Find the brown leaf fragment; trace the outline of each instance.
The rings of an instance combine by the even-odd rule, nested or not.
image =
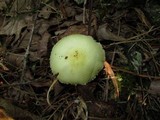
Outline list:
[[[24,58],[25,57],[21,54],[8,53],[8,55],[6,57],[6,61],[7,61],[11,64],[17,67],[22,67]]]
[[[11,8],[8,14],[6,15],[11,16],[15,16],[19,13],[27,12],[28,11],[32,9],[33,9],[33,4],[32,0],[26,0],[28,1],[24,0],[14,0],[13,2],[12,0],[11,7]],[[37,3],[38,5],[38,0]]]
[[[74,25],[72,26],[71,26],[67,29],[65,33],[59,36],[59,38],[62,38],[68,35],[75,34],[82,34],[87,35],[88,34],[88,30],[87,26],[83,25]]]
[[[38,33],[38,35],[39,33],[42,37],[43,35],[48,29],[50,25],[49,25],[48,21],[43,21],[38,24],[41,25],[37,28],[38,30],[37,29]]]
[[[109,25],[105,24],[100,26],[99,27],[97,31],[97,36],[100,41],[102,40],[106,40],[117,41],[126,41],[126,39],[124,37],[120,36],[117,35],[111,32],[107,26]]]
[[[43,87],[49,87],[50,86],[52,82],[50,80],[42,79],[37,81],[33,81],[32,80],[31,85],[38,88]],[[57,83],[58,83],[58,82],[57,81]],[[56,86],[56,85],[55,84],[55,86]]]
[[[3,26],[1,26],[0,31],[0,35],[15,35],[16,36],[15,39],[17,40],[20,36],[20,35],[22,28],[26,27],[26,23],[24,19],[21,18],[17,19],[18,18],[14,19],[15,18],[11,19],[10,20],[5,22]]]
[[[4,10],[7,6],[5,1],[4,0],[0,0],[0,10]]]
[[[104,66],[105,68],[104,69],[106,73],[107,76],[108,74],[109,78],[111,78],[113,84],[115,89],[115,98],[118,98],[119,96],[119,91],[117,79],[110,65],[107,61],[104,62]]]
[[[0,69],[1,67],[4,71],[8,71],[9,70],[4,64],[0,62]]]
[[[160,81],[159,80],[155,80],[151,82],[148,92],[155,95],[160,95]]]
[[[22,49],[26,49],[29,43],[29,39],[31,35],[31,32],[27,32],[27,30],[26,30],[22,33],[23,37],[17,41],[18,45],[16,44],[15,43],[15,47],[22,48]],[[37,34],[33,34],[32,42],[30,47],[30,51],[34,52],[37,51],[38,47],[38,43],[41,38],[41,36]]]
[[[116,114],[117,106],[113,103],[98,101],[89,101],[91,102],[87,102],[88,112],[89,110],[89,116],[92,118],[97,118],[101,120],[115,120],[115,117],[112,117]]]
[[[40,58],[43,56],[46,56],[47,55],[48,43],[49,40],[51,36],[48,32],[45,32],[43,35],[41,40],[39,41],[38,46],[38,51],[37,51]]]
[[[50,15],[52,12],[51,8],[47,6],[44,6],[40,12],[39,11],[38,17],[45,18],[43,19],[48,19]]]
[[[0,108],[0,120],[15,120],[13,119],[7,115],[7,113],[3,110],[5,109]]]
[[[138,8],[134,8],[135,11],[137,12],[138,16],[142,23],[144,23],[145,26],[149,28],[151,28],[151,23],[150,23],[142,10]]]
[[[14,105],[10,102],[4,99],[0,98],[0,106],[4,108],[7,113],[14,118],[15,118],[15,120],[44,120],[44,119],[31,113],[26,110],[20,108]],[[6,120],[12,120],[14,119],[3,119]]]
[[[67,6],[66,8],[65,6],[65,11],[67,12],[65,12],[67,17],[71,17],[76,15],[76,12],[74,8],[72,7],[74,6]]]

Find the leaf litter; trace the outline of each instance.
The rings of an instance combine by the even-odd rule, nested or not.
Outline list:
[[[140,2],[136,5],[133,3],[113,0],[107,3],[103,0],[99,2],[91,0],[73,0],[75,1],[65,0],[61,1],[57,0],[53,1],[43,0],[32,1],[20,0],[10,1],[0,1],[0,86],[0,107],[4,108],[0,110],[0,115],[2,114],[6,116],[2,120],[10,119],[43,120],[97,120],[113,120],[148,119],[155,120],[159,118],[160,106],[159,100],[160,96],[159,90],[160,70],[160,44],[159,40],[160,36],[160,28],[156,25],[158,20],[152,20],[156,17],[150,15],[150,8],[156,8],[156,4],[151,2],[146,1],[146,5]],[[51,49],[58,40],[63,37],[74,33],[78,33],[87,35],[88,33],[103,45],[106,55],[107,62],[110,63],[115,75],[119,81],[115,90],[120,92],[119,97],[115,99],[114,89],[114,85],[109,78],[106,78],[104,70],[102,70],[93,82],[89,83],[85,86],[73,86],[56,83],[54,88],[50,92],[50,104],[49,106],[46,100],[48,89],[53,81],[56,80],[56,76],[52,75],[49,65],[49,58]]]

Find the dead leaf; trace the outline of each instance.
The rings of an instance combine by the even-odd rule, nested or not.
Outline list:
[[[1,67],[4,71],[8,71],[9,70],[4,64],[0,62],[0,69]]]
[[[17,16],[17,14],[21,12],[21,13],[26,12],[32,9],[33,9],[33,1],[31,0],[26,0],[28,1],[24,0],[14,0],[12,4],[11,2],[11,8],[8,14],[7,12],[8,17],[9,16],[13,16],[11,17],[16,16]],[[37,3],[38,5],[38,0]]]
[[[112,33],[108,27],[108,25],[106,24],[99,26],[97,33],[98,40],[101,40],[99,41],[104,40],[118,41],[126,41],[126,39],[124,37],[116,35],[117,34]]]
[[[148,91],[148,92],[155,95],[160,95],[160,81],[156,80],[158,81],[155,80],[153,82],[152,80]]]
[[[3,110],[5,109],[0,108],[0,120],[15,120],[13,118],[9,117],[5,111]]]
[[[75,26],[71,26],[67,29],[65,33],[59,36],[59,38],[63,38],[65,36],[73,34],[82,34],[87,35],[88,33],[88,29],[86,25],[73,25]]]
[[[44,120],[44,119],[31,113],[26,110],[20,108],[14,105],[10,102],[4,99],[0,98],[0,106],[3,107],[8,114],[17,120],[25,120],[27,117],[27,120]],[[6,120],[14,120],[10,118],[11,119],[3,119]]]
[[[82,118],[80,119],[84,120],[88,120],[88,111],[86,103],[81,97],[78,97],[75,101],[75,103],[79,104],[77,106],[77,113],[75,117],[75,120]]]
[[[11,64],[17,67],[21,68],[23,64],[24,56],[23,54],[19,54],[9,53],[8,54],[5,59],[7,60],[5,61],[7,61]]]
[[[43,20],[43,21],[39,23],[39,28],[38,26],[37,30],[34,31],[38,31],[38,35],[39,33],[42,37],[43,35],[48,29],[50,25],[48,22]]]
[[[17,47],[22,49],[26,49],[29,43],[29,39],[31,35],[31,32],[28,32],[26,29],[22,34],[23,37],[17,41],[17,45],[16,43],[14,47]],[[41,36],[37,34],[33,34],[32,42],[30,47],[30,51],[33,52],[37,51],[38,47],[38,43],[41,38]]]
[[[7,6],[5,1],[4,0],[0,0],[0,10],[4,10]]]
[[[40,58],[47,55],[48,46],[48,42],[50,39],[51,35],[47,32],[46,32],[42,35],[42,39],[39,41],[38,46],[38,50],[37,51]]]
[[[119,91],[117,79],[110,65],[106,60],[104,63],[105,68],[104,69],[106,73],[107,76],[108,74],[109,78],[111,78],[113,84],[115,89],[115,98],[119,97]]]
[[[39,11],[38,17],[42,18],[47,19],[49,18],[51,13],[52,13],[52,9],[50,7],[46,6],[44,6],[40,12]]]
[[[151,23],[150,23],[142,10],[138,8],[134,8],[135,11],[137,12],[138,16],[142,23],[144,23],[145,26],[149,28],[151,28]]]
[[[20,35],[22,28],[26,27],[27,26],[25,21],[24,18],[19,18],[21,17],[17,18],[11,18],[10,20],[6,21],[5,22],[3,26],[1,26],[0,31],[0,35],[15,35],[16,36],[15,39],[16,41],[20,36]]]
[[[90,101],[86,103],[88,108],[89,114],[90,117],[95,118],[103,118],[101,119],[99,120],[115,120],[115,117],[113,117],[116,112],[117,108],[114,103],[101,101],[95,100],[94,101]]]

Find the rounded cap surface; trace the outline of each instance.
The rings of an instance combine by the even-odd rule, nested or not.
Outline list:
[[[50,57],[50,66],[52,71],[54,75],[58,74],[57,78],[61,83],[77,85],[77,84],[81,84],[84,85],[95,78],[96,76],[103,67],[103,65],[105,58],[105,53],[100,43],[98,43],[90,36],[83,35],[79,34],[72,34],[74,35],[70,35],[63,38],[56,43],[52,49]]]

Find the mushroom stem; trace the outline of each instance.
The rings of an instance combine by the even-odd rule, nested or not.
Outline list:
[[[57,82],[59,80],[55,79],[50,86],[47,92],[47,102],[51,107],[50,99],[50,95],[49,95],[51,90],[52,90],[54,86]]]

